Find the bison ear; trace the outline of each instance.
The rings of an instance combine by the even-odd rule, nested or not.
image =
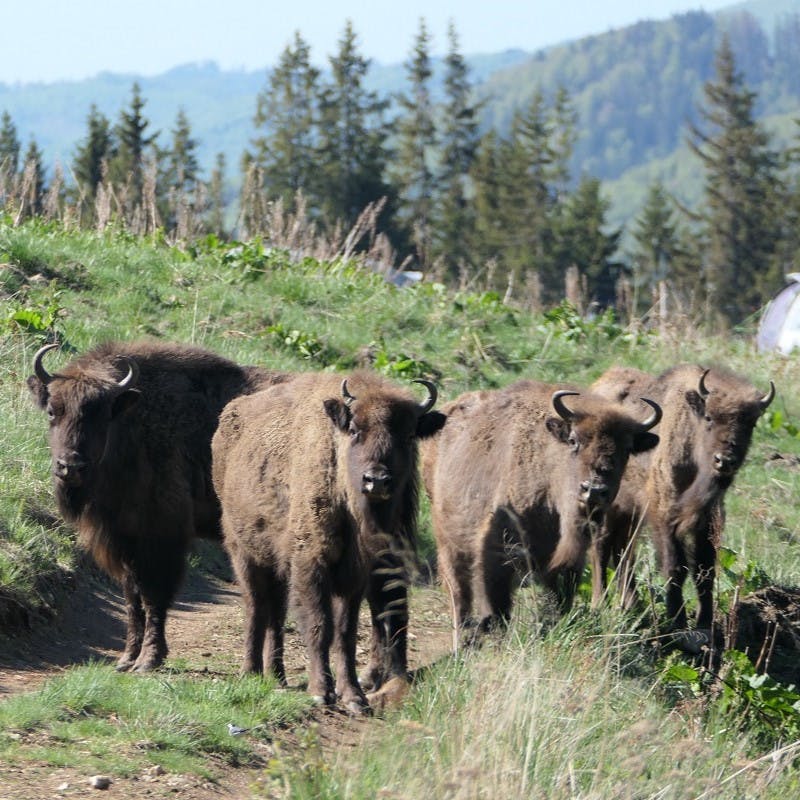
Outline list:
[[[631,452],[636,453],[640,453],[648,451],[654,448],[659,442],[659,436],[649,432],[643,432],[634,435]]]
[[[570,424],[564,419],[557,417],[549,417],[546,421],[547,430],[559,441],[563,443],[567,443],[570,435]]]
[[[36,375],[32,375],[27,378],[26,382],[34,403],[41,409],[45,409],[49,399],[49,392],[46,385]]]
[[[447,417],[444,413],[437,411],[432,411],[422,415],[417,421],[416,434],[417,438],[422,439],[432,436],[440,430],[446,423]]]
[[[119,394],[114,400],[112,404],[112,419],[132,408],[139,400],[141,396],[140,392],[135,389],[129,389]]]
[[[688,405],[697,416],[702,417],[705,415],[705,402],[699,393],[693,390],[688,390],[685,395],[686,401]]]
[[[345,432],[349,429],[351,418],[351,414],[349,409],[343,402],[338,399],[332,398],[328,398],[323,403],[326,413],[333,422],[336,427]]]

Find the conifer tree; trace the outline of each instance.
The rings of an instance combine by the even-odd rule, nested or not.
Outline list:
[[[215,163],[209,183],[209,217],[208,224],[211,232],[220,237],[225,236],[225,211],[224,188],[226,161],[224,153],[220,152],[216,155]]]
[[[379,98],[376,92],[367,90],[363,85],[371,62],[359,54],[356,34],[349,19],[340,40],[337,54],[329,59],[331,67],[331,81],[320,91],[320,122],[318,168],[320,178],[319,193],[323,215],[330,224],[341,222],[349,229],[367,205],[391,194],[383,177],[388,156],[387,145],[388,128],[383,118],[388,102]]]
[[[441,116],[441,132],[439,138],[441,158],[438,174],[438,211],[435,222],[435,240],[434,255],[444,260],[448,273],[453,276],[471,260],[467,237],[474,227],[474,210],[467,198],[467,180],[478,146],[478,107],[472,100],[467,64],[459,51],[456,31],[452,20],[448,28],[449,50],[445,59],[445,100]]]
[[[725,37],[716,53],[714,78],[704,85],[705,105],[698,109],[704,129],[690,125],[689,147],[701,160],[705,173],[705,208],[701,216],[708,242],[705,270],[706,286],[710,303],[730,322],[737,322],[757,308],[779,284],[774,256],[779,238],[778,214],[775,207],[780,185],[776,152],[770,147],[770,137],[754,119],[753,109],[755,94],[746,87],[741,73],[737,69],[729,40]]]
[[[679,237],[673,209],[668,195],[661,181],[656,181],[650,186],[644,206],[634,225],[632,233],[634,244],[632,255],[636,280],[636,288],[645,306],[649,306],[655,286],[661,281],[674,281],[673,262],[679,247]]]
[[[114,129],[114,136],[117,143],[117,150],[109,165],[109,178],[113,184],[120,187],[129,186],[127,202],[130,211],[141,204],[143,195],[145,158],[148,150],[156,142],[157,132],[147,136],[146,131],[150,124],[143,113],[146,102],[142,97],[138,82],[132,85],[132,97],[128,109],[121,112],[119,120]]]
[[[0,119],[0,176],[10,179],[17,174],[19,167],[19,161],[21,145],[19,141],[16,127],[8,111],[4,110]]]
[[[185,111],[181,108],[177,113],[175,125],[171,132],[171,144],[167,156],[167,184],[169,188],[181,193],[189,193],[195,190],[199,175],[199,165],[196,153],[197,147],[197,142],[192,136],[191,127]]]
[[[22,180],[22,197],[24,216],[40,216],[43,210],[45,194],[45,173],[43,159],[43,154],[33,137],[32,137],[23,159]]]
[[[430,88],[432,70],[429,50],[431,40],[424,19],[421,19],[412,54],[405,66],[410,88],[410,93],[399,96],[398,101],[403,112],[397,122],[397,152],[394,179],[399,191],[399,218],[415,248],[419,265],[426,269],[431,263],[432,214],[435,184],[432,168],[436,138],[433,103]]]
[[[115,153],[115,145],[110,122],[93,104],[90,108],[87,124],[87,136],[78,146],[72,164],[72,170],[82,203],[81,214],[92,218],[97,189],[104,177],[104,173]]]
[[[261,169],[267,194],[271,199],[281,199],[286,208],[293,208],[297,191],[303,191],[313,211],[318,208],[316,149],[318,137],[318,83],[319,71],[310,64],[310,48],[297,31],[292,43],[284,49],[265,89],[258,95],[254,125],[260,133],[252,142],[254,149],[252,160]]]
[[[587,278],[590,299],[605,307],[615,302],[616,284],[623,266],[614,258],[619,246],[621,230],[608,231],[606,217],[611,203],[601,193],[601,182],[596,177],[584,176],[576,189],[565,202],[563,212],[557,230],[557,264],[561,281],[562,297],[567,268],[574,266]]]
[[[471,182],[473,187],[473,205],[475,218],[473,231],[467,234],[467,241],[473,254],[473,260],[480,265],[491,263],[495,264],[502,258],[507,237],[507,230],[501,217],[501,207],[504,194],[503,189],[502,166],[506,145],[494,130],[490,130],[480,140],[470,173]]]

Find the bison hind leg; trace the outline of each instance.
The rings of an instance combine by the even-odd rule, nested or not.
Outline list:
[[[336,693],[348,713],[359,714],[369,713],[369,704],[357,677],[355,651],[359,609],[361,602],[360,595],[348,597],[334,596],[333,601],[334,645],[336,669]]]
[[[126,637],[125,648],[116,665],[116,671],[127,671],[133,668],[140,654],[144,635],[145,623],[145,613],[141,597],[133,575],[129,570],[125,570],[122,577],[122,586],[126,612]]]

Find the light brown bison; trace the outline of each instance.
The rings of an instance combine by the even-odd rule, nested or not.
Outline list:
[[[683,600],[683,586],[690,570],[698,592],[697,629],[705,634],[712,625],[716,554],[724,520],[723,498],[745,458],[756,422],[775,396],[773,382],[766,396],[746,380],[721,368],[705,369],[696,365],[679,365],[656,377],[632,368],[611,368],[592,385],[592,391],[629,406],[643,393],[660,403],[665,412],[657,430],[661,443],[655,450],[632,459],[618,495],[606,517],[605,524],[595,546],[593,560],[593,598],[596,604],[603,595],[606,569],[611,563],[624,566],[619,580],[625,606],[634,602],[632,552],[623,558],[632,546],[632,535],[645,518],[649,525],[666,584],[666,609],[669,622],[679,630],[687,627],[687,616]]]
[[[435,387],[426,381],[430,397],[423,403],[374,373],[357,372],[345,379],[327,374],[298,375],[292,382],[232,402],[224,411],[212,443],[214,483],[222,504],[224,540],[242,588],[246,609],[245,672],[271,671],[284,682],[283,628],[289,602],[294,606],[309,658],[309,692],[321,702],[334,703],[337,693],[350,711],[364,710],[368,704],[355,672],[356,627],[360,603],[382,552],[406,549],[413,542],[417,515],[417,441],[434,433],[444,424],[445,416],[431,410],[436,398]],[[336,678],[335,687],[328,654],[332,646],[335,654]],[[391,589],[381,576],[376,582],[389,593]]]
[[[442,409],[449,419],[440,434],[422,444],[422,467],[426,488],[430,494],[441,578],[452,594],[456,626],[464,626],[474,602],[483,629],[510,617],[514,579],[521,565],[556,592],[563,611],[571,606],[576,584],[583,567],[592,528],[614,496],[630,453],[653,448],[659,439],[647,430],[657,423],[661,411],[654,402],[649,418],[641,423],[616,404],[576,389],[524,380],[501,390],[466,393]]]
[[[53,486],[57,503],[64,518],[77,526],[81,543],[105,571],[122,583],[127,615],[126,643],[117,669],[151,670],[162,662],[168,650],[164,631],[166,616],[184,573],[187,549],[193,537],[221,538],[219,505],[211,481],[211,441],[221,409],[234,397],[283,379],[281,374],[237,365],[201,348],[177,344],[112,342],[101,345],[51,375],[43,365],[44,354],[57,345],[46,345],[37,352],[28,385],[38,406],[48,413]]]

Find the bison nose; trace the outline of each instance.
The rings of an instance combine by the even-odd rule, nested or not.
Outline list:
[[[730,474],[736,470],[737,464],[736,458],[733,455],[724,453],[716,452],[713,457],[714,467],[716,471],[722,474]]]
[[[592,481],[582,481],[580,488],[580,498],[582,502],[592,506],[601,504],[607,502],[609,494],[609,489],[606,484]]]
[[[85,471],[86,465],[82,460],[76,458],[64,457],[60,457],[55,460],[53,471],[54,476],[65,483],[76,484],[81,482],[83,472]]]
[[[391,484],[391,474],[385,470],[374,470],[363,474],[362,481],[362,493],[378,498],[385,498],[389,496]]]

